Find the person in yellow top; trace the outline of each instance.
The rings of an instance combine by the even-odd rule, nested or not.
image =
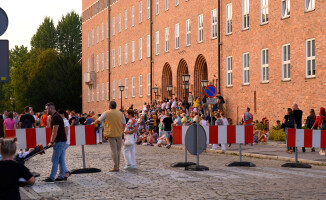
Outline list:
[[[194,108],[194,112],[198,112],[199,110],[198,111],[199,107],[199,98],[196,98],[193,102],[195,110]]]
[[[153,112],[153,116],[151,116],[155,119],[154,120],[153,126],[156,127],[157,127],[157,116],[156,112]]]

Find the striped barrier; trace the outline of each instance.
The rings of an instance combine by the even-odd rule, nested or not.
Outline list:
[[[33,148],[39,144],[41,144],[45,147],[49,142],[50,144],[51,134],[51,129],[49,128],[33,128],[29,129],[22,129],[10,130],[6,130],[6,138],[10,138],[17,137],[18,144],[18,148],[21,149],[29,148]],[[72,146],[89,145],[95,144],[95,133],[94,126],[92,125],[88,125],[84,126],[71,126],[70,129],[70,145]]]
[[[319,130],[301,129],[287,129],[287,146],[290,147],[308,147],[322,148],[326,148],[326,130]]]
[[[253,143],[253,126],[244,126],[236,125],[238,126],[231,125],[227,125],[229,126],[202,126],[205,130],[207,138],[207,144],[248,144]],[[173,144],[185,144],[185,136],[189,126],[173,126]]]

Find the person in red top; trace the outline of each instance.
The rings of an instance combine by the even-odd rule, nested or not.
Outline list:
[[[320,109],[319,116],[316,116],[316,118],[315,122],[312,127],[311,129],[312,129],[316,126],[318,126],[319,129],[323,119],[326,119],[326,115],[325,108],[321,107]],[[318,153],[321,155],[326,155],[325,150],[325,148],[321,148],[323,149]]]
[[[253,116],[250,112],[250,108],[248,106],[246,112],[244,112],[243,117],[244,125],[252,125],[253,120]]]
[[[45,109],[41,118],[41,127],[47,127],[47,121],[48,119],[47,112]]]

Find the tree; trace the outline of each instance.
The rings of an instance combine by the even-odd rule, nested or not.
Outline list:
[[[32,37],[31,41],[31,45],[32,49],[40,48],[44,49],[51,48],[55,48],[56,46],[56,29],[55,27],[52,19],[46,16],[43,22],[39,27],[37,30],[37,31]]]
[[[81,18],[78,14],[73,11],[64,16],[63,15],[61,19],[58,23],[57,28],[57,50],[62,54],[66,56],[74,56],[78,58],[78,60],[81,58],[82,54],[82,22]]]

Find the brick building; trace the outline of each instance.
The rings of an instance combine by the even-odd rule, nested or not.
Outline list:
[[[83,0],[83,94],[83,112],[93,110],[99,114],[106,109],[108,100],[121,101],[118,85],[125,85],[125,90],[122,94],[123,106],[134,104],[137,109],[144,103],[156,99],[151,90],[152,87],[159,87],[159,99],[169,96],[165,86],[172,85],[174,94],[179,97],[184,97],[181,74],[190,74],[190,90],[194,96],[204,96],[200,83],[201,80],[207,80],[219,88],[226,101],[227,114],[234,119],[239,119],[248,105],[257,120],[267,116],[272,122],[283,118],[287,108],[297,103],[307,117],[310,108],[317,109],[321,106],[325,105],[326,101],[322,91],[326,88],[321,77],[326,75],[323,64],[326,60],[322,53],[326,47],[326,32],[325,28],[326,18],[326,3],[322,0],[223,0],[129,0],[107,1]],[[107,11],[109,2],[111,11]]]

